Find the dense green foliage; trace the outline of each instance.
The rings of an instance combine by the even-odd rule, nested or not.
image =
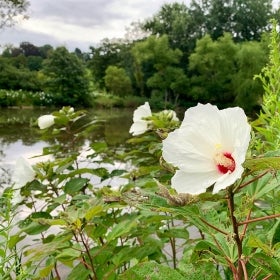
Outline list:
[[[266,91],[265,99],[259,119],[254,126],[253,137],[244,165],[245,169],[241,178],[232,185],[214,194],[210,191],[197,195],[185,193],[178,194],[169,184],[175,169],[162,159],[162,140],[179,126],[180,122],[171,110],[161,111],[141,120],[147,122],[147,130],[138,136],[129,138],[124,145],[111,145],[104,140],[88,142],[87,137],[97,131],[100,119],[88,119],[86,111],[65,107],[46,116],[51,121],[41,132],[41,137],[49,144],[42,150],[42,155],[50,157],[32,166],[28,165],[19,166],[19,172],[13,185],[5,189],[0,197],[1,240],[0,245],[0,272],[4,279],[35,280],[43,279],[142,280],[148,275],[150,279],[204,279],[209,280],[278,279],[280,275],[280,237],[279,177],[280,163],[278,154],[279,138],[270,136],[280,129],[279,120],[275,120],[279,95],[278,89],[279,43],[278,34],[274,31],[271,44],[270,61],[259,77]],[[208,172],[203,166],[201,172]],[[268,76],[272,82],[267,82]]]
[[[207,0],[199,1],[193,0],[188,6],[182,3],[164,4],[152,18],[147,19],[133,27],[146,34],[142,39],[134,38],[132,34],[128,34],[125,39],[112,40],[104,39],[96,46],[90,46],[89,52],[83,52],[76,48],[71,54],[65,47],[60,47],[54,50],[51,45],[35,46],[28,42],[22,42],[19,47],[10,46],[5,49],[0,58],[1,75],[0,80],[0,89],[19,90],[38,92],[43,91],[53,97],[53,105],[67,105],[90,106],[94,104],[94,92],[107,93],[123,98],[131,98],[136,101],[138,97],[149,99],[152,105],[161,108],[183,106],[188,106],[197,102],[211,102],[223,107],[230,105],[238,105],[244,108],[249,113],[256,111],[259,107],[263,91],[259,81],[253,79],[254,75],[258,74],[267,61],[268,55],[266,34],[271,28],[270,19],[279,19],[279,9],[272,8],[272,0],[232,0],[227,2],[220,0]],[[112,104],[108,95],[107,102]],[[127,102],[116,102],[120,105]],[[103,96],[103,103],[107,98]]]
[[[44,62],[44,66],[43,70],[44,78],[43,86],[44,90],[48,93],[53,97],[54,105],[58,106],[63,105],[73,105],[82,106],[86,107],[90,105],[89,90],[89,78],[88,78],[85,66],[81,60],[74,54],[69,53],[65,47],[59,47],[51,52],[47,59]]]

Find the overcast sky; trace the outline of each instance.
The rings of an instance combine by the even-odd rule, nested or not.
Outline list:
[[[124,37],[126,27],[129,27],[132,22],[141,21],[150,17],[160,10],[161,6],[166,3],[178,2],[188,4],[191,0],[92,0],[30,0],[30,5],[28,11],[30,17],[28,20],[22,21],[14,27],[0,30],[0,46],[7,44],[12,44],[17,47],[20,42],[29,42],[37,46],[41,46],[45,44],[50,44],[53,46],[59,46],[63,45],[72,50],[77,47],[86,52],[89,47],[96,44],[105,38],[120,38]]]

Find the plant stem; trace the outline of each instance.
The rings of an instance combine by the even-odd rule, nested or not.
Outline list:
[[[269,216],[261,217],[249,220],[248,220],[241,222],[238,223],[238,226],[243,225],[245,225],[251,223],[260,221],[270,219],[276,218],[280,217],[280,213],[276,214],[270,215]]]
[[[81,231],[80,234],[81,240],[85,248],[90,262],[91,268],[93,272],[94,276],[94,279],[98,280],[96,279],[98,279],[96,273],[92,257],[90,253],[88,244],[85,240],[83,236],[83,234]]]
[[[242,233],[240,237],[241,241],[243,241],[243,239],[246,233],[248,227],[248,223],[247,222],[244,226]],[[250,208],[248,215],[247,213],[246,221],[250,221],[249,220],[251,216],[252,208]],[[240,225],[240,223],[237,224]]]
[[[245,187],[255,181],[259,179],[268,173],[271,170],[266,170],[266,171],[255,177],[248,181],[244,183],[239,185],[234,191],[234,193],[235,193],[241,189]]]
[[[201,221],[210,227],[219,232],[225,235],[228,235],[228,232],[224,231],[209,223],[204,219],[202,218],[200,218]]]
[[[242,263],[242,240],[240,239],[238,226],[240,225],[238,224],[235,216],[234,215],[235,208],[234,207],[234,193],[232,188],[231,186],[228,190],[228,198],[227,196],[230,217],[232,224],[234,236],[234,239],[237,246],[238,254],[238,260],[237,271],[237,275],[234,276],[235,280],[241,280],[243,279],[243,275],[246,275],[246,268]]]

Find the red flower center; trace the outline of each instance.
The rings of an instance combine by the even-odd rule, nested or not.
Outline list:
[[[235,161],[231,154],[226,152],[224,153],[218,153],[216,154],[214,159],[218,170],[220,173],[225,174],[229,172],[231,173],[232,172],[235,170]]]

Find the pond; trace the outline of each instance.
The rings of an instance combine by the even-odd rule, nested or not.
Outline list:
[[[38,117],[45,114],[49,114],[56,110],[46,109],[23,109],[15,108],[7,109],[0,108],[0,166],[1,170],[12,169],[18,157],[22,156],[26,158],[41,154],[43,147],[47,146],[46,142],[40,140],[40,131],[36,125],[36,121]],[[90,119],[96,119],[104,120],[94,131],[91,137],[90,141],[99,140],[104,140],[109,145],[115,145],[126,142],[124,141],[129,138],[129,129],[132,122],[133,109],[114,109],[91,109],[87,110]]]

